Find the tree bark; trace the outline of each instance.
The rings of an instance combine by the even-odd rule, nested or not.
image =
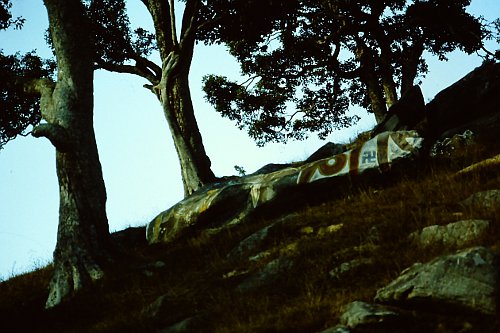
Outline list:
[[[179,56],[171,56],[167,66],[164,66],[162,78],[160,85],[160,98],[165,116],[169,125],[180,163],[185,197],[190,195],[205,185],[215,181],[215,176],[211,169],[211,164],[210,160],[206,154],[195,116],[189,86],[188,76],[190,67],[191,59],[189,55],[182,54]]]
[[[401,91],[401,97],[414,86],[414,82],[418,72],[418,66],[424,50],[423,43],[421,39],[417,38],[411,45],[406,47],[403,51],[403,57],[404,61],[402,65]]]
[[[387,112],[386,103],[384,96],[383,88],[381,87],[377,73],[375,64],[375,60],[371,50],[361,41],[361,40],[357,40],[358,46],[356,51],[356,55],[360,64],[361,71],[360,74],[360,79],[366,87],[368,98],[370,103],[371,109],[375,116],[377,124],[383,120]]]
[[[57,82],[50,93],[45,89],[39,89],[42,99],[42,116],[46,122],[34,130],[34,135],[47,137],[55,144],[60,197],[59,222],[56,248],[54,252],[54,270],[49,289],[49,296],[46,304],[47,308],[54,307],[78,290],[103,276],[103,266],[108,262],[111,244],[105,208],[106,194],[93,127],[93,90],[92,45],[86,29],[87,23],[83,6],[79,0],[43,0],[48,11],[50,31],[56,54],[58,69]]]
[[[384,98],[383,92],[381,90],[377,77],[369,74],[362,77],[362,81],[365,83],[372,112],[374,113],[377,124],[381,123],[387,113],[386,102]]]
[[[157,40],[163,65],[161,81],[154,89],[162,105],[163,111],[169,125],[180,163],[185,197],[190,195],[205,185],[214,182],[216,178],[211,169],[211,162],[206,154],[195,116],[190,91],[188,78],[194,50],[196,29],[196,17],[199,4],[197,0],[187,0],[185,8],[179,42],[175,27],[174,1],[145,0],[155,26]]]

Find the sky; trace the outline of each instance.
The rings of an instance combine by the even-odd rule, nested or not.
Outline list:
[[[183,198],[183,189],[176,152],[160,104],[151,92],[143,88],[144,80],[130,75],[96,71],[94,82],[94,125],[107,193],[107,215],[111,232],[134,226],[142,226]],[[29,137],[19,137],[7,144],[0,152],[0,281],[50,262],[56,242],[59,202],[55,162],[55,150],[48,140]],[[308,140],[283,144],[270,144],[258,148],[245,132],[238,130],[232,121],[221,118],[204,99],[200,79],[207,74],[218,74],[234,78],[239,78],[239,67],[223,46],[211,46],[197,45],[190,75],[191,92],[196,115],[206,151],[212,162],[212,169],[217,176],[236,175],[235,164],[250,173],[269,163],[284,163],[305,159],[328,141],[339,143],[348,141],[359,133],[371,128],[375,122],[374,117],[359,109],[353,109],[351,114],[357,114],[362,118],[356,126],[332,133],[325,141],[320,140],[313,134]],[[50,57],[51,53],[44,42],[44,34],[48,24],[47,15],[42,0],[14,0],[12,11],[14,16],[22,16],[27,20],[21,31],[0,32],[0,47],[6,55],[17,51],[26,52],[34,49],[43,57]],[[457,52],[450,55],[448,63],[429,58],[430,73],[423,80],[421,87],[426,101],[430,101],[434,95],[480,65],[481,59],[476,55],[468,56]],[[500,2],[496,0],[473,0],[469,11],[491,20],[500,16]],[[132,26],[140,26],[152,30],[149,15],[139,0],[129,0],[128,7]],[[492,50],[500,49],[499,45],[489,42],[488,47]]]

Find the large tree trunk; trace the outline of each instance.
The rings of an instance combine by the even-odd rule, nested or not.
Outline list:
[[[387,112],[386,103],[383,90],[378,77],[375,64],[375,58],[371,49],[367,47],[362,40],[358,40],[356,55],[360,64],[361,71],[360,75],[360,79],[366,87],[367,95],[371,108],[372,113],[374,113],[377,124],[383,120]]]
[[[186,1],[179,42],[175,26],[175,18],[174,1],[144,0],[152,17],[155,26],[157,43],[162,61],[162,76],[160,82],[154,89],[162,105],[165,116],[169,125],[180,163],[181,172],[184,188],[185,196],[189,196],[203,186],[215,181],[215,177],[211,169],[211,163],[206,153],[195,117],[194,110],[190,93],[188,77],[193,56],[196,34],[196,29],[199,1],[195,0]]]
[[[79,0],[44,0],[48,12],[51,35],[57,59],[58,73],[57,83],[51,87],[47,85],[38,89],[42,96],[41,102],[42,116],[46,122],[35,128],[33,134],[38,137],[46,136],[56,146],[57,173],[59,182],[60,196],[59,225],[56,248],[54,252],[54,270],[46,307],[53,307],[78,290],[103,276],[103,267],[109,259],[110,239],[105,209],[106,195],[93,127],[93,72],[91,58],[91,43],[87,33],[84,8]]]
[[[418,72],[418,68],[421,57],[424,50],[423,46],[423,42],[421,39],[417,38],[411,45],[406,47],[403,51],[403,57],[402,70],[401,87],[401,97],[414,86],[414,81],[417,76]]]
[[[372,112],[374,113],[377,124],[381,123],[387,113],[386,103],[377,78],[373,76],[367,76],[363,79],[362,79],[366,86],[369,100]]]
[[[161,100],[165,116],[169,125],[180,163],[185,196],[190,195],[205,185],[215,181],[215,177],[211,169],[211,164],[210,160],[206,154],[195,116],[189,86],[188,76],[191,62],[191,58],[189,54],[183,53],[178,57],[174,56],[169,57],[170,61],[168,66],[164,66],[161,86]]]

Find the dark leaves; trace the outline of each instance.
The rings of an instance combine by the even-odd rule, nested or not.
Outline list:
[[[123,64],[132,59],[139,57],[150,55],[152,51],[156,49],[155,35],[142,28],[137,28],[132,32],[126,9],[126,5],[124,0],[87,0],[88,15],[91,21],[93,38],[95,47],[95,61],[97,64],[102,63]]]
[[[237,0],[229,2],[231,17],[218,20],[219,25],[201,36],[208,42],[225,43],[240,64],[242,75],[255,78],[253,84],[240,85],[222,78],[204,81],[207,99],[222,115],[234,120],[261,144],[271,141],[284,141],[290,138],[302,139],[310,132],[315,132],[323,138],[337,128],[351,126],[358,118],[347,116],[350,105],[359,105],[370,111],[372,101],[368,97],[368,83],[372,90],[370,96],[385,96],[381,81],[392,83],[394,89],[414,84],[418,76],[427,73],[427,66],[422,56],[425,49],[443,60],[448,52],[458,49],[469,53],[479,50],[487,33],[481,20],[465,12],[470,0],[388,1],[355,1],[305,0],[285,2],[276,1],[270,2],[251,1],[241,4]],[[215,8],[219,1],[209,2]]]
[[[15,29],[20,29],[26,20],[20,17],[13,19],[10,11],[11,6],[12,8],[12,4],[10,0],[0,0],[0,30],[4,30],[10,27],[10,26],[14,26]]]
[[[0,149],[9,141],[19,135],[23,135],[30,127],[39,123],[41,119],[39,100],[38,96],[27,95],[24,90],[24,83],[32,79],[47,77],[51,77],[55,71],[55,63],[52,61],[43,60],[31,52],[24,55],[17,54],[13,55],[4,55],[0,50],[0,77],[3,77],[0,81]]]

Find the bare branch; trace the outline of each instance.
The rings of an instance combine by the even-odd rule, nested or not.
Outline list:
[[[175,5],[175,0],[169,0],[170,19],[171,29],[171,37],[172,43],[175,49],[178,45],[177,33],[176,26]]]
[[[162,70],[160,66],[159,66],[155,63],[144,57],[139,56],[135,54],[134,53],[131,57],[136,63],[142,67],[143,67],[149,71],[153,72],[155,76],[156,76],[158,80],[160,79],[162,74]]]
[[[192,40],[195,38],[196,30],[200,27],[196,26],[196,22],[197,12],[199,8],[199,0],[187,0],[184,12],[183,17],[181,32],[181,44],[187,40]]]
[[[140,76],[146,79],[155,85],[158,81],[158,78],[155,73],[148,67],[143,67],[128,65],[120,64],[116,64],[108,62],[97,62],[97,68],[98,68],[113,72],[122,73],[132,74]]]
[[[353,79],[359,77],[362,71],[362,67],[357,68],[352,71],[345,71],[340,68],[340,63],[338,60],[341,48],[339,43],[336,43],[334,52],[332,55],[331,60],[331,64],[332,64],[336,74],[341,77],[345,79]]]
[[[247,91],[249,87],[259,76],[260,78],[260,75],[256,75],[249,78],[240,84],[237,84],[242,87],[244,87]]]

